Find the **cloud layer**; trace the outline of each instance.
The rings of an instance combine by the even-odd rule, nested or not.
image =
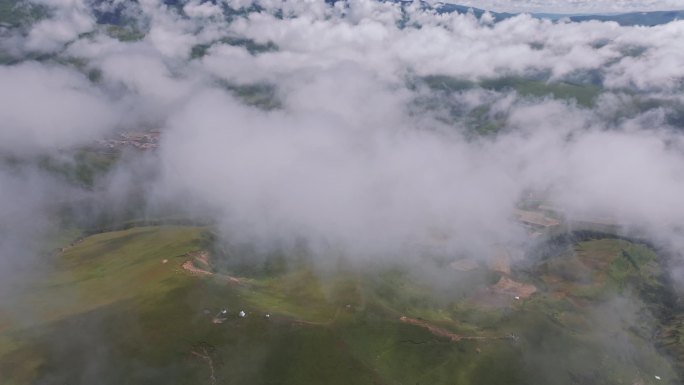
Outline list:
[[[627,27],[601,22],[553,22],[522,15],[496,23],[488,16],[440,14],[419,5],[356,0],[331,5],[324,2],[186,2],[178,6],[147,0],[134,4],[119,2],[100,4],[99,12],[120,12],[118,25],[97,24],[98,13],[81,1],[45,2],[51,10],[46,17],[6,33],[2,46],[14,60],[0,68],[3,127],[0,136],[0,151],[15,157],[72,150],[117,131],[161,130],[161,150],[142,167],[131,161],[110,180],[105,177],[98,186],[122,203],[132,189],[123,189],[118,198],[113,187],[135,168],[154,170],[141,188],[151,208],[175,204],[213,220],[227,239],[278,247],[306,241],[314,250],[341,250],[354,255],[387,256],[428,252],[467,253],[487,258],[495,244],[525,242],[524,230],[512,219],[515,208],[533,192],[574,215],[611,216],[627,225],[645,228],[671,242],[681,242],[679,231],[684,215],[678,204],[684,190],[681,126],[682,105],[684,21],[653,27]]]

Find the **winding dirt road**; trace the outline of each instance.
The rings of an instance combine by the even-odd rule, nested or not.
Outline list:
[[[450,339],[453,342],[457,342],[463,340],[481,340],[492,339],[488,337],[468,336],[464,336],[450,332],[450,331],[428,323],[422,320],[408,317],[404,316],[401,316],[399,321],[409,324],[427,329],[431,333],[436,336]]]

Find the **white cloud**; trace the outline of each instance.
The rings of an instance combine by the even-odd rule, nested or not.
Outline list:
[[[0,102],[3,107],[0,111],[0,118],[2,125],[0,132],[0,149],[4,152],[17,153],[30,152],[84,144],[99,137],[117,123],[116,110],[108,99],[92,87],[83,75],[67,69],[47,66],[31,62],[9,67],[0,67]]]
[[[183,8],[184,13],[190,17],[195,18],[205,18],[220,17],[223,13],[221,9],[218,5],[213,4],[209,2],[201,2],[198,0],[192,0],[185,4]]]
[[[214,5],[192,1],[185,5],[186,18],[157,0],[140,1],[141,16],[150,32],[139,42],[121,42],[99,33],[72,43],[63,55],[87,59],[87,67],[101,70],[102,80],[96,87],[75,72],[37,63],[2,68],[12,92],[2,96],[11,107],[2,117],[13,129],[3,131],[6,149],[43,148],[81,144],[116,123],[136,128],[147,122],[165,130],[160,160],[164,178],[153,199],[182,197],[193,208],[202,207],[224,226],[224,233],[264,242],[289,242],[306,237],[318,247],[330,244],[360,253],[391,254],[407,248],[443,248],[448,251],[465,250],[485,255],[492,243],[514,241],[522,233],[510,217],[523,192],[531,188],[551,192],[556,202],[573,211],[606,212],[628,222],[668,229],[684,219],[684,212],[668,209],[684,191],[684,186],[675,166],[684,160],[666,144],[680,137],[655,128],[665,126],[666,107],[644,113],[624,110],[643,96],[676,100],[684,70],[678,66],[684,21],[655,27],[622,27],[615,23],[554,23],[522,15],[495,24],[469,15],[441,14],[409,6],[403,15],[397,4],[358,0],[330,7],[323,2],[259,1],[267,11],[254,13],[225,24]],[[524,97],[513,92],[477,89],[440,93],[420,85],[421,75],[448,75],[473,82],[505,76],[561,81],[592,72],[606,80],[596,108],[578,108],[574,103]],[[267,112],[246,106],[220,87],[215,78],[243,85],[267,83],[272,85],[283,109]],[[504,126],[499,136],[475,139],[463,134],[476,109]],[[273,43],[278,49],[259,54],[220,40],[226,36],[249,45]],[[188,59],[192,46],[213,43],[202,59]],[[30,113],[37,106],[56,106],[39,115]],[[117,103],[111,107],[102,93],[116,96]],[[634,179],[648,182],[645,188],[634,183]]]
[[[81,34],[91,31],[95,25],[95,21],[89,9],[82,0],[69,0],[47,1],[40,0],[35,2],[49,6],[52,10],[53,14],[48,18],[40,21],[32,26],[28,34],[24,47],[30,51],[47,52],[52,52],[60,50],[64,44],[74,40]]]
[[[448,247],[464,246],[471,251],[485,251],[493,242],[507,240],[517,232],[507,218],[515,201],[501,197],[514,197],[518,193],[516,183],[500,168],[485,160],[489,154],[457,140],[411,129],[409,124],[392,127],[399,119],[377,121],[362,110],[359,119],[367,124],[361,128],[357,122],[348,120],[350,111],[333,109],[328,113],[263,113],[240,105],[234,100],[218,93],[206,93],[195,99],[172,119],[163,144],[162,160],[166,170],[162,192],[182,191],[214,208],[221,221],[228,226],[227,232],[263,243],[289,241],[305,236],[314,246],[335,245],[354,253],[397,253],[403,248],[430,247],[436,234],[453,234]],[[380,90],[364,90],[375,100],[386,98],[388,103],[394,98]],[[328,107],[347,101],[343,97],[327,100]]]

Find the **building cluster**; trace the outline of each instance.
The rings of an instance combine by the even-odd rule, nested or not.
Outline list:
[[[98,145],[108,149],[120,149],[128,147],[143,151],[148,150],[153,150],[157,148],[159,143],[160,135],[159,131],[150,131],[148,132],[128,132],[120,133],[117,138],[103,139],[98,141]]]

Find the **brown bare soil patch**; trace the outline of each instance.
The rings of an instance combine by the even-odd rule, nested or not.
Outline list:
[[[239,278],[224,274],[212,273],[209,253],[203,250],[188,253],[186,255],[189,259],[182,263],[181,267],[187,272],[194,275],[205,276],[212,276],[226,281],[230,283],[240,284],[245,282],[246,278]]]
[[[191,273],[191,274],[200,275],[213,275],[213,273],[202,269],[196,266],[192,260],[187,260],[181,265],[183,269]]]
[[[521,299],[529,297],[537,291],[537,289],[534,285],[517,282],[503,275],[495,285],[490,288],[493,292],[500,294],[509,295],[521,298]]]

